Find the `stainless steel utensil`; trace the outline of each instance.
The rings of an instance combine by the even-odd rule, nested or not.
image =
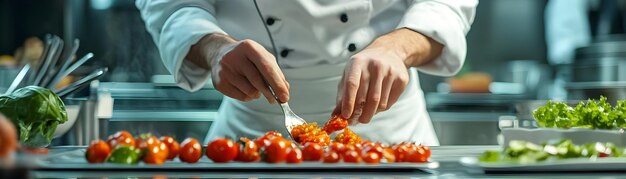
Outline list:
[[[93,53],[89,53],[87,54],[78,60],[73,64],[69,67],[63,71],[59,73],[60,74],[56,76],[50,84],[52,85],[56,85],[58,83],[65,77],[82,65],[89,60],[94,56]]]
[[[72,93],[84,87],[89,84],[90,84],[90,82],[100,77],[106,72],[109,70],[105,67],[95,71],[88,75],[75,82],[72,83],[66,87],[60,90],[54,92],[60,97],[63,98]]]
[[[60,45],[60,40],[56,38],[59,38],[55,36],[50,38],[51,44],[50,43],[50,48],[47,54],[44,54],[45,58],[44,59],[41,63],[36,73],[37,74],[34,82],[33,85],[41,86],[42,81],[43,81],[47,71]]]
[[[285,127],[288,131],[289,135],[292,139],[296,139],[291,134],[292,129],[297,125],[299,125],[307,123],[306,121],[294,113],[291,109],[288,103],[289,102],[281,103],[279,101],[279,100],[272,87],[268,85],[268,87],[276,100],[279,103],[284,114]]]
[[[55,73],[56,68],[56,64],[59,60],[64,49],[64,41],[59,37],[55,35],[53,38],[56,39],[57,43],[58,46],[56,50],[52,55],[52,57],[46,69],[45,69],[43,77],[41,81],[38,85],[43,87],[47,86],[46,83],[47,85],[51,79],[52,81],[52,74]]]
[[[70,52],[65,54],[64,58],[58,60],[65,60],[60,62],[61,64],[58,69],[55,70],[57,71],[54,71],[52,76],[49,81],[47,85],[45,85],[48,89],[53,89],[57,83],[65,76],[61,76],[65,70],[69,67],[72,61],[72,58],[76,53],[80,45],[80,41],[76,38],[73,42],[73,46],[70,48],[72,48]]]
[[[5,95],[8,95],[18,88],[19,86],[22,82],[24,78],[29,71],[30,69],[30,65],[28,64],[26,64],[20,71],[5,93]]]

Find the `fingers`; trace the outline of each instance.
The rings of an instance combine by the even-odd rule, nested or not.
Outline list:
[[[254,42],[250,40],[245,40],[241,43],[248,49],[245,52],[246,57],[252,62],[268,84],[274,89],[277,96],[281,102],[287,102],[289,99],[289,92],[287,84],[284,82],[286,81],[278,65],[274,56],[268,52],[261,46]]]
[[[361,116],[364,112],[364,108],[366,104],[367,98],[367,93],[369,88],[368,77],[363,75],[360,81],[360,85],[356,95],[355,104],[352,115],[350,118],[350,123],[353,123],[358,122]]]
[[[389,98],[392,86],[393,86],[393,82],[394,80],[386,78],[385,78],[382,83],[382,87],[381,94],[380,102],[378,108],[378,112],[382,111],[386,111],[390,105],[388,105]]]
[[[367,92],[365,106],[363,107],[363,111],[361,116],[359,118],[359,122],[366,124],[369,123],[376,112],[380,102],[382,88],[382,84],[383,80],[385,77],[380,73],[380,69],[374,69],[372,70],[373,74],[370,78],[369,83],[369,87]]]
[[[243,101],[249,101],[253,99],[246,94],[233,85],[234,84],[230,82],[226,82],[224,83],[218,83],[221,84],[215,87],[225,95],[232,98]]]
[[[399,98],[402,92],[405,90],[406,86],[406,82],[400,80],[396,80],[393,82],[392,89],[389,94],[389,99],[387,103],[388,108],[389,107],[395,104]]]
[[[265,83],[260,74],[253,65],[248,63],[244,63],[241,67],[242,71],[247,79],[252,85],[253,87],[262,93],[270,104],[272,104],[276,103],[276,101],[274,97]]]
[[[354,109],[356,104],[357,94],[360,88],[361,78],[361,70],[353,67],[348,67],[351,68],[347,70],[346,74],[344,74],[345,78],[342,95],[341,114],[343,118],[350,119],[353,115]]]

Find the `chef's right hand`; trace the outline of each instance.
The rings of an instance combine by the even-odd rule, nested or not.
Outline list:
[[[243,40],[223,46],[218,54],[211,62],[211,72],[213,84],[217,90],[229,97],[243,101],[248,101],[258,99],[261,93],[266,97],[269,103],[274,104],[276,101],[267,85],[272,87],[280,102],[287,102],[289,99],[289,85],[280,69],[274,56],[266,50],[263,46],[252,40]]]

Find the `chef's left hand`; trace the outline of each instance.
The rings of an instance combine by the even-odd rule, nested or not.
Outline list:
[[[396,102],[406,87],[409,81],[409,77],[408,68],[421,65],[429,62],[441,54],[443,46],[437,42],[417,32],[407,29],[400,29],[378,38],[364,49],[351,57],[344,71],[343,77],[339,84],[337,100],[337,106],[332,114],[338,114],[347,119],[353,124],[356,122],[365,123],[369,123],[373,116],[378,112],[387,110]]]

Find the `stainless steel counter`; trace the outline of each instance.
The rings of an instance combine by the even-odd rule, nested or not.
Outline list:
[[[125,178],[129,177],[148,178],[338,178],[432,178],[599,178],[597,177],[610,178],[623,177],[623,174],[617,173],[547,173],[525,174],[494,174],[472,173],[468,172],[458,161],[461,157],[470,156],[478,156],[485,150],[498,150],[499,146],[448,146],[432,147],[432,160],[440,163],[439,168],[435,169],[433,173],[413,172],[342,172],[340,171],[328,173],[312,172],[265,172],[261,171],[257,172],[204,172],[200,171],[188,172],[125,172],[119,171],[102,173],[104,172],[82,171],[32,171],[32,176],[38,178],[108,178]],[[51,154],[74,149],[81,147],[58,147],[51,150]]]

